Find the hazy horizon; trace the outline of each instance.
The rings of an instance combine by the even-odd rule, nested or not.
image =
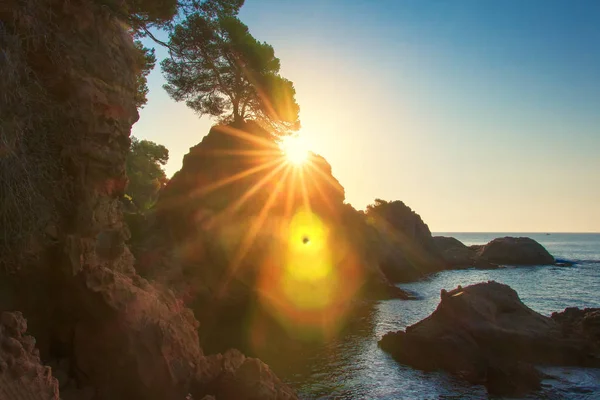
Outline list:
[[[294,82],[301,111],[302,133],[314,151],[329,160],[334,174],[346,190],[346,200],[360,210],[377,198],[403,201],[421,216],[433,232],[600,233],[600,29],[600,3],[593,1],[568,2],[539,0],[494,2],[460,1],[407,1],[403,2],[247,0],[239,16],[257,39],[272,44],[282,64],[282,75]],[[166,169],[169,177],[180,168],[183,155],[206,135],[213,122],[207,118],[199,119],[185,104],[172,101],[161,87],[164,82],[158,65],[150,76],[148,102],[131,134],[166,145],[171,155]],[[165,50],[157,47],[158,61],[166,56]]]

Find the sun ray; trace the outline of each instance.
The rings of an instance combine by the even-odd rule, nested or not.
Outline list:
[[[335,208],[331,200],[332,199],[329,199],[320,183],[317,179],[313,179],[312,182],[314,187],[324,202],[331,211],[335,211]]]
[[[254,134],[246,132],[245,131],[228,126],[223,126],[220,130],[222,133],[242,139],[262,146],[266,148],[270,148],[277,149],[277,144],[267,138],[263,138]]]
[[[255,150],[235,150],[217,149],[206,152],[206,154],[215,155],[219,155],[228,156],[232,155],[247,156],[279,156],[284,157],[280,149]]]
[[[248,169],[228,177],[212,183],[196,190],[192,195],[204,195],[209,193],[215,190],[249,176],[262,171],[266,169],[274,166],[279,163],[283,165],[282,159],[276,159]]]
[[[314,162],[308,162],[306,164],[308,168],[317,173],[323,178],[333,187],[338,191],[342,193],[343,193],[343,189],[339,183],[333,178],[324,172],[317,166],[316,166]]]
[[[312,212],[309,195],[308,196],[308,191],[306,185],[305,175],[305,171],[304,169],[300,169],[300,184],[302,191],[303,204],[304,206],[308,211],[308,212]]]
[[[253,185],[245,191],[243,195],[235,202],[215,216],[213,216],[206,226],[209,227],[213,226],[220,220],[231,215],[241,208],[246,201],[247,201],[256,193],[266,184],[271,180],[271,178],[283,168],[287,165],[281,161],[275,168]]]
[[[288,187],[285,205],[284,216],[286,220],[290,218],[295,201],[296,192],[298,176],[299,170],[294,168],[292,170],[292,174],[291,179],[288,180]]]
[[[222,283],[219,291],[218,291],[220,298],[225,291],[229,282],[234,275],[246,255],[252,246],[257,235],[260,229],[263,225],[266,219],[268,214],[280,192],[283,184],[286,180],[287,176],[290,172],[290,168],[287,168],[283,171],[281,179],[279,179],[273,191],[272,191],[262,207],[257,218],[253,222],[247,233],[244,237],[235,255],[230,264],[227,275]]]

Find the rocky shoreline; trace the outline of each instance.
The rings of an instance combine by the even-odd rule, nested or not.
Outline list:
[[[279,194],[278,179],[259,186],[264,177],[280,172],[272,168],[225,188],[217,182],[258,166],[222,157],[223,153],[257,151],[248,144],[266,141],[276,148],[270,134],[251,122],[217,126],[184,159],[183,167],[162,192],[156,210],[136,225],[124,216],[121,202],[127,182],[125,164],[131,126],[139,117],[136,106],[138,55],[122,15],[98,1],[10,0],[0,11],[0,47],[5,55],[0,66],[0,92],[12,94],[0,97],[0,130],[15,146],[1,160],[3,168],[20,167],[3,174],[2,193],[8,200],[1,216],[5,230],[0,255],[0,400],[27,399],[103,400],[114,399],[180,400],[187,399],[294,399],[298,396],[263,362],[234,350],[241,337],[252,341],[255,349],[273,344],[272,338],[285,333],[295,340],[298,333],[326,338],[344,327],[344,318],[356,303],[393,298],[414,298],[393,283],[416,280],[448,268],[494,268],[501,264],[554,264],[554,259],[530,239],[503,238],[475,250],[449,238],[434,238],[420,216],[400,201],[380,201],[364,214],[345,203],[345,194],[325,158],[312,154],[319,178],[307,182],[305,193],[295,192],[291,201]],[[570,311],[542,320],[522,307],[505,289],[509,308],[499,313],[520,312],[547,327],[548,347],[576,364],[585,358],[581,346],[597,339],[596,310]],[[492,359],[477,353],[486,349],[482,343],[435,322],[437,330],[449,329],[458,341],[468,341],[471,353],[459,369],[443,364],[439,365],[478,382],[495,370],[518,376],[530,367],[504,369],[500,363],[478,367]],[[324,257],[299,260],[301,252],[280,253],[293,240],[295,245],[323,239]],[[414,351],[422,350],[418,328],[387,337],[381,345],[393,352],[396,337],[415,339]],[[486,297],[473,289],[445,293],[443,310],[470,296]],[[296,273],[304,267],[315,267],[314,274],[287,285],[282,265]],[[309,231],[298,233],[288,226],[290,215],[298,215]],[[400,359],[421,367],[439,367],[419,364],[419,354],[399,355]],[[262,334],[248,339],[247,324],[252,319]],[[288,203],[309,201],[310,219],[299,205],[287,209]],[[219,339],[220,355],[204,352]],[[256,195],[250,202],[239,204],[249,190]],[[572,338],[576,352],[564,353]],[[163,17],[169,19],[175,10],[173,3]],[[513,344],[516,334],[501,339]],[[139,2],[118,2],[138,8]],[[264,218],[265,203],[271,215]],[[271,234],[287,230],[288,236]],[[238,140],[248,136],[261,140]]]
[[[547,365],[600,367],[600,348],[599,333],[600,309],[568,309],[561,313],[555,313],[550,317],[546,317],[530,309],[521,302],[516,292],[506,285],[491,281],[446,291],[442,290],[440,303],[435,311],[428,317],[404,330],[385,334],[379,342],[379,346],[400,362],[421,370],[443,370],[473,383],[485,385],[490,394],[518,396],[540,388],[542,374],[535,369],[535,365]]]

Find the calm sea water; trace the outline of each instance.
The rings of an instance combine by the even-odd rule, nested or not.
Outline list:
[[[568,234],[436,233],[436,235],[454,236],[466,244],[484,244],[498,236],[529,236],[542,243],[556,258],[576,261],[571,267],[544,266],[536,267],[517,267],[486,271],[480,270],[444,271],[421,281],[400,286],[419,295],[421,300],[413,301],[388,300],[380,302],[354,317],[352,326],[333,341],[305,350],[293,365],[278,368],[278,373],[295,388],[303,399],[488,399],[484,387],[468,385],[443,373],[424,373],[399,364],[377,347],[377,340],[386,332],[402,329],[424,318],[434,310],[439,302],[439,293],[442,288],[451,289],[457,286],[492,280],[507,284],[518,292],[523,302],[533,309],[545,315],[571,306],[584,307],[600,307],[600,234]],[[554,377],[544,381],[543,390],[529,397],[537,399],[600,399],[600,369],[546,368],[543,370]]]

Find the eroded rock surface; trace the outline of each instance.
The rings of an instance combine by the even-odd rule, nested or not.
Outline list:
[[[379,341],[379,346],[401,362],[423,370],[444,370],[473,382],[486,384],[491,393],[506,394],[504,390],[512,388],[509,392],[516,394],[539,387],[541,377],[532,370],[531,364],[573,365],[580,366],[600,366],[598,346],[577,331],[565,332],[559,323],[532,310],[523,304],[515,291],[506,285],[490,281],[448,291],[442,290],[440,304],[430,316],[402,331],[388,333]]]
[[[563,334],[567,335],[578,334],[586,337],[600,346],[600,308],[588,308],[582,309],[571,307],[566,309],[562,312],[554,312],[550,317],[562,326]]]
[[[52,375],[51,369],[41,365],[38,351],[35,347],[35,339],[25,334],[27,330],[27,323],[20,312],[1,312],[0,317],[0,400],[59,400],[59,394],[58,382]]]

